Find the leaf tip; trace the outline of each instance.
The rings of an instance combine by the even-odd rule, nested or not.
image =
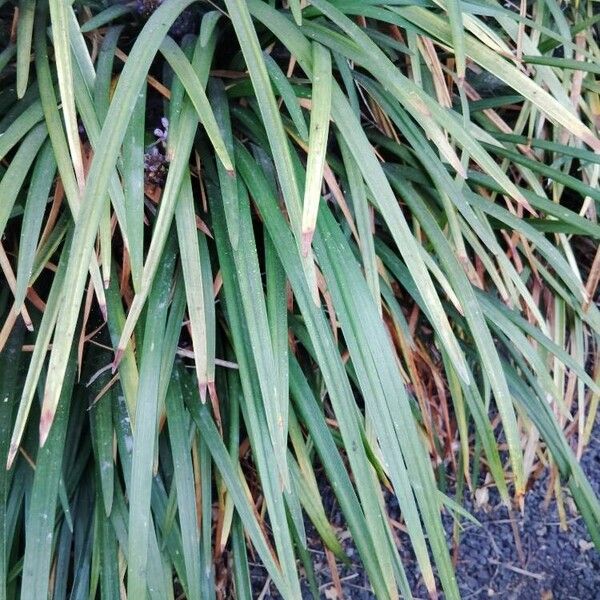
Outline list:
[[[40,443],[40,447],[44,446],[47,440],[54,418],[54,411],[49,409],[45,409],[42,413],[40,420],[39,431]],[[46,403],[46,397],[45,400]]]
[[[121,361],[124,354],[124,349],[120,347],[118,347],[115,353],[115,356],[112,365],[111,369],[113,374],[115,373]]]
[[[106,322],[108,317],[107,316],[107,307],[105,303],[100,301],[99,306],[100,311],[104,322]],[[106,288],[108,288],[108,285],[105,285]]]
[[[18,445],[15,443],[11,443],[9,449],[6,465],[6,470],[10,470],[14,462],[14,460],[18,451]]]
[[[202,404],[206,404],[207,394],[207,390],[208,386],[206,382],[201,382],[198,384],[200,399],[202,403]]]

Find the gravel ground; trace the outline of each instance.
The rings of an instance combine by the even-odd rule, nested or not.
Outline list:
[[[569,530],[561,531],[555,501],[546,508],[545,500],[549,479],[545,476],[538,480],[527,494],[524,513],[513,513],[512,520],[506,508],[499,504],[495,491],[490,491],[488,502],[482,507],[476,508],[470,500],[465,500],[465,507],[481,522],[482,528],[466,521],[463,525],[457,565],[457,577],[463,600],[494,598],[508,600],[600,600],[600,553],[592,546],[583,521],[576,513],[569,498],[566,503]],[[374,598],[351,541],[345,538],[344,544],[352,565],[338,567],[345,599],[370,600]],[[322,598],[337,599],[328,564],[320,544],[316,542],[311,551]],[[596,493],[600,494],[600,427],[597,427],[592,441],[582,460],[583,467]],[[427,596],[419,580],[418,570],[410,555],[409,545],[405,538],[401,542],[401,549],[410,583],[416,598],[424,600]],[[279,598],[273,587],[266,582],[264,570],[256,564],[251,571],[256,597],[264,600]],[[325,495],[326,510],[344,538],[345,528],[333,497],[330,493]],[[450,540],[453,523],[452,517],[444,516],[444,524]],[[394,517],[398,506],[392,498],[388,506],[390,514]],[[518,531],[520,546],[515,540],[514,530]],[[306,586],[306,598],[312,598]]]

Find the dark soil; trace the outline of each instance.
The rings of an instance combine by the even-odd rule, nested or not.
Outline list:
[[[545,501],[549,480],[547,475],[535,482],[526,497],[524,513],[510,513],[500,503],[494,489],[489,491],[489,498],[483,507],[476,507],[472,499],[466,498],[463,505],[481,522],[481,527],[463,520],[457,564],[457,578],[463,600],[494,598],[509,600],[600,600],[600,553],[592,545],[583,521],[565,491],[565,508],[567,512],[568,531],[561,531],[556,503],[552,501],[547,507]],[[337,565],[345,598],[356,600],[375,599],[350,539],[346,539],[344,543],[352,565]],[[315,540],[315,545],[311,549],[321,598],[336,599],[336,595],[327,561],[319,542]],[[597,427],[593,438],[582,459],[582,465],[596,493],[600,494],[600,427]],[[401,537],[402,555],[406,555],[404,563],[415,598],[426,599],[427,595],[419,579],[419,572],[410,554],[408,539]],[[273,586],[268,584],[264,570],[256,564],[251,569],[256,598],[279,598]],[[345,527],[332,494],[325,492],[326,508],[333,524],[339,527],[339,533],[344,539]],[[450,544],[454,519],[444,514],[444,523]],[[392,497],[388,505],[390,516],[397,517],[397,505]],[[306,585],[306,598],[312,598]],[[517,542],[513,531],[518,531]]]

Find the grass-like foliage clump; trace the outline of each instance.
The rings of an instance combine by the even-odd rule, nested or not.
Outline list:
[[[465,519],[460,499],[484,486],[495,486],[503,503],[521,509],[530,480],[552,468],[556,500],[570,494],[595,543],[600,547],[600,503],[577,463],[592,433],[600,391],[597,349],[600,317],[595,297],[599,277],[600,57],[597,2],[462,0],[137,0],[3,0],[0,8],[0,250],[0,598],[202,599],[255,597],[248,564],[261,563],[283,598],[301,598],[300,571],[314,595],[318,593],[307,538],[317,532],[331,564],[345,559],[340,530],[331,524],[322,497],[332,492],[377,599],[412,597],[398,546],[399,535],[409,542],[430,597],[460,598],[441,512]],[[389,518],[385,499],[395,493],[403,524]]]

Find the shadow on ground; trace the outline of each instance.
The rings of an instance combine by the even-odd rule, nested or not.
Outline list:
[[[527,495],[523,514],[514,514],[512,523],[507,509],[498,502],[497,496],[492,492],[485,508],[475,508],[470,500],[465,501],[466,508],[482,523],[481,528],[469,522],[464,522],[457,564],[457,577],[463,600],[477,600],[487,598],[510,600],[600,600],[600,553],[592,545],[583,520],[574,511],[574,505],[565,493],[568,529],[562,532],[555,501],[546,507],[545,498],[549,483],[546,475],[537,481]],[[338,565],[344,597],[353,600],[370,600],[374,597],[350,539],[345,539],[344,544],[351,563],[349,567]],[[336,599],[337,595],[322,547],[315,537],[315,542],[311,549],[321,598]],[[582,460],[582,465],[595,491],[600,494],[600,427],[596,427],[595,434]],[[401,545],[408,577],[416,598],[425,600],[427,595],[420,581],[418,570],[410,554],[408,541],[401,535]],[[266,581],[266,574],[260,566],[253,565],[252,574],[255,597],[265,600],[279,598],[273,586]],[[344,524],[331,491],[326,489],[324,496],[327,511],[343,539],[345,530]],[[444,524],[450,539],[454,519],[445,514]],[[392,498],[388,507],[391,515],[396,517],[397,505]],[[312,598],[304,581],[305,598]],[[514,527],[518,532],[518,542],[513,532]]]

